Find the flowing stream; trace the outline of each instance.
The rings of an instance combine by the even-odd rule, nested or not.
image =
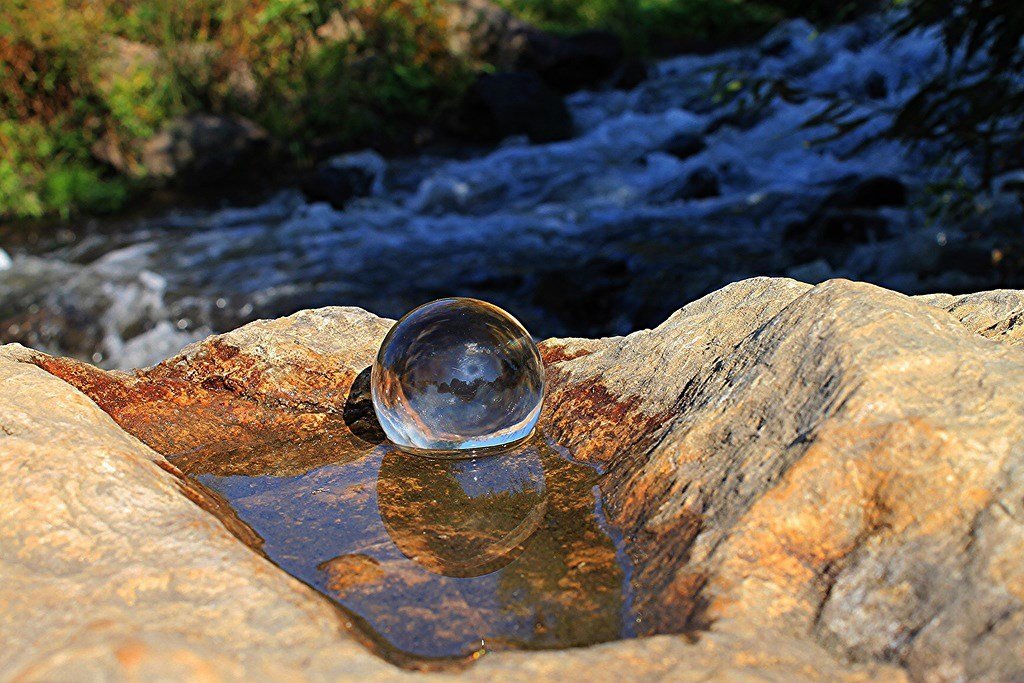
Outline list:
[[[281,316],[309,306],[356,305],[392,318],[433,297],[470,294],[510,309],[536,336],[613,335],[656,324],[675,308],[730,281],[756,275],[788,275],[812,282],[836,276],[862,279],[907,292],[993,288],[999,282],[994,270],[985,267],[983,242],[980,266],[962,255],[976,249],[964,230],[927,221],[917,202],[934,175],[918,153],[876,135],[915,88],[943,65],[941,40],[932,32],[891,39],[883,19],[875,17],[820,33],[801,20],[782,25],[758,44],[702,56],[681,56],[655,64],[647,80],[631,91],[578,92],[567,99],[578,131],[572,140],[544,145],[511,138],[496,148],[459,155],[386,160],[366,151],[348,159],[375,176],[372,193],[339,210],[287,188],[259,206],[167,214],[104,230],[82,231],[42,249],[8,247],[0,253],[0,341],[18,341],[55,353],[77,355],[107,367],[133,367],[157,362],[191,341],[259,317]],[[806,124],[837,100],[848,101],[867,123],[843,136],[824,141],[832,127]],[[787,97],[757,97],[781,85]]]

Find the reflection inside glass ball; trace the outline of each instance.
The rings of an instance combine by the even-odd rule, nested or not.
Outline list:
[[[512,444],[530,435],[539,418],[543,397],[544,382],[543,365],[536,344],[518,321],[502,309],[482,301],[465,298],[445,298],[424,305],[407,314],[390,330],[380,349],[372,371],[371,389],[374,409],[388,440],[404,449],[442,457],[465,457],[456,451]]]
[[[454,577],[481,576],[508,565],[522,553],[525,544],[541,524],[547,509],[545,473],[539,451],[532,439],[484,458],[448,460],[407,457],[397,450],[391,450],[383,457],[377,482],[377,501],[379,513],[390,538],[403,554],[431,572]]]

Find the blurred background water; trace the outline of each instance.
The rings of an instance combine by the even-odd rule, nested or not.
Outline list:
[[[393,318],[432,298],[456,295],[486,298],[514,313],[537,337],[615,335],[655,325],[682,304],[739,278],[781,274],[814,283],[834,276],[865,280],[908,293],[970,291],[1022,284],[1022,109],[996,110],[977,138],[952,129],[925,135],[909,125],[935,115],[922,98],[959,65],[973,66],[955,82],[965,88],[994,73],[1020,89],[1019,63],[965,47],[951,51],[947,25],[902,26],[907,9],[868,12],[820,30],[803,18],[781,20],[763,37],[726,47],[642,61],[620,56],[599,80],[564,94],[530,80],[502,82],[500,72],[474,82],[474,101],[458,110],[463,132],[408,150],[351,148],[305,173],[253,184],[253,197],[148,209],[142,214],[96,218],[72,211],[62,222],[9,222],[0,235],[0,341],[19,341],[53,353],[76,355],[110,368],[155,363],[190,342],[248,321],[325,305],[356,305]],[[967,107],[972,91],[964,90],[958,112]]]

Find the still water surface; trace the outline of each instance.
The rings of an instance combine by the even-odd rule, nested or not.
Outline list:
[[[452,461],[421,458],[397,450],[385,442],[359,449],[338,449],[335,460],[296,475],[292,469],[279,476],[266,466],[253,476],[216,474],[219,459],[231,459],[231,453],[189,459],[190,475],[225,498],[262,540],[261,551],[280,567],[335,601],[362,627],[382,655],[396,661],[473,656],[487,650],[563,648],[634,636],[629,619],[629,563],[602,512],[597,470],[580,463],[538,434],[525,444],[491,457]]]

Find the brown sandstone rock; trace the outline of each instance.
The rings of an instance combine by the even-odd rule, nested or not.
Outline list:
[[[36,353],[11,344],[0,351],[0,549],[0,639],[0,679],[21,681],[104,680],[405,680],[414,676],[381,661],[346,634],[344,617],[311,590],[292,579],[235,540],[213,516],[191,502],[174,467],[119,427],[84,395],[34,365]],[[589,669],[594,680],[620,680],[626,676],[668,677],[680,681],[760,675],[766,672],[788,680],[868,680],[868,674],[848,674],[819,647],[794,639],[750,639],[712,633],[697,645],[669,636],[562,652],[509,654],[488,657],[462,674],[468,680],[563,679]]]
[[[1022,295],[1015,292],[910,298],[868,285],[833,280],[813,288],[794,281],[764,278],[739,282],[685,307],[656,329],[603,340],[550,340],[542,345],[550,381],[542,426],[578,457],[600,465],[606,512],[625,537],[633,565],[634,611],[643,634],[669,634],[708,628],[693,642],[671,634],[559,652],[492,653],[462,671],[465,678],[661,678],[675,680],[899,680],[1013,680],[1024,677],[1024,362],[1019,346]],[[239,471],[258,472],[262,464],[246,456],[246,444],[269,435],[292,444],[282,452],[299,472],[317,465],[316,440],[329,438],[359,446],[354,424],[365,424],[365,370],[390,322],[354,309],[325,309],[250,325],[191,347],[174,359],[135,373],[107,373],[12,346],[0,351],[0,544],[1,672],[33,679],[160,675],[224,678],[267,676],[325,679],[409,676],[369,654],[344,632],[342,613],[235,540],[217,518],[253,548],[259,545],[205,488],[183,482],[176,469],[138,439],[185,467],[189,453],[215,444],[237,456],[226,460]],[[94,399],[95,404],[39,367],[67,380]]]
[[[998,290],[989,292],[956,296],[945,294],[939,294],[916,297],[925,302],[948,311],[970,329],[986,337],[1016,346],[1024,345],[1024,293],[1013,290]]]
[[[296,472],[308,470],[333,454],[323,447],[325,432],[344,446],[358,447],[358,433],[345,424],[354,420],[351,410],[346,414],[350,390],[358,374],[369,367],[391,323],[359,309],[338,308],[307,311],[274,321],[262,321],[187,347],[181,354],[145,371],[107,372],[67,359],[38,356],[39,365],[73,384],[86,393],[121,426],[164,455],[185,458],[202,457],[212,443],[223,445],[214,451],[232,450],[232,459],[206,471],[225,474],[255,471],[260,466],[251,445],[269,437],[281,440],[281,459],[291,464]]]
[[[327,603],[238,542],[216,518],[184,496],[182,480],[162,457],[119,428],[94,402],[31,363],[32,352],[11,344],[0,351],[0,601],[0,677],[6,680],[213,680],[279,676],[301,670],[304,662],[324,657],[343,662],[354,675],[390,672],[383,664],[345,634],[343,619]]]
[[[1024,614],[1022,607],[1024,408],[1024,355],[973,333],[1001,330],[996,337],[1012,341],[1020,330],[1011,323],[1014,293],[919,301],[867,285],[833,280],[812,289],[787,280],[752,280],[734,284],[681,310],[658,329],[602,343],[568,341],[567,351],[589,346],[592,353],[554,365],[549,420],[561,439],[609,468],[603,489],[618,524],[632,534],[638,611],[653,632],[677,630],[698,611],[719,628],[780,629],[789,634],[806,633],[853,661],[892,661],[906,666],[915,677],[928,680],[1015,679],[1024,675]],[[579,397],[594,393],[597,385],[629,408],[618,421],[584,409]],[[630,449],[619,448],[617,428],[626,419]],[[949,307],[964,323],[925,304]]]

